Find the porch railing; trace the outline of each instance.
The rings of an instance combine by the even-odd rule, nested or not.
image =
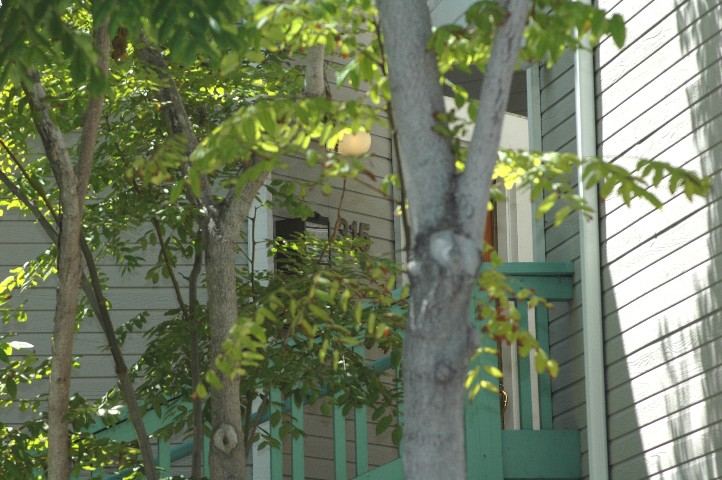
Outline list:
[[[581,461],[579,431],[552,430],[551,380],[546,375],[537,377],[529,361],[519,361],[515,366],[518,388],[518,401],[514,408],[518,408],[519,430],[502,429],[499,398],[486,392],[480,392],[473,402],[468,402],[465,416],[468,479],[569,479],[581,477]],[[350,420],[345,417],[340,407],[333,409],[333,478],[340,480],[351,478],[370,480],[403,480],[403,471],[400,458],[373,469],[369,465],[369,441],[367,412],[365,408],[355,409]],[[511,284],[515,289],[530,288],[538,295],[552,302],[569,302],[572,298],[573,265],[566,263],[506,263],[499,270],[508,276]],[[272,426],[271,433],[280,446],[270,447],[270,480],[282,480],[285,474],[295,480],[305,479],[307,462],[303,435],[292,439],[281,439],[279,429]],[[547,307],[539,306],[532,310],[528,309],[524,301],[516,305],[521,314],[521,326],[529,328],[530,319],[541,347],[549,351],[549,313]],[[192,444],[188,442],[172,448],[168,441],[159,440],[157,444],[157,465],[170,477],[174,461],[190,454]],[[120,441],[133,441],[134,434],[128,421],[112,427],[99,429],[96,435],[105,436]],[[285,408],[289,409],[295,426],[304,429],[304,405],[288,401]],[[148,432],[155,432],[164,425],[166,415],[157,416],[152,410],[145,419]],[[279,391],[271,391],[272,415],[282,404]],[[376,361],[374,366],[380,371],[390,368],[390,362],[387,358]],[[284,468],[283,443],[290,441],[291,455]],[[204,459],[208,458],[208,438],[204,445]],[[120,474],[102,477],[107,480],[124,477]],[[353,426],[353,433],[346,432],[349,420]],[[481,292],[476,292],[477,300],[481,298]],[[346,451],[350,443],[352,450]]]

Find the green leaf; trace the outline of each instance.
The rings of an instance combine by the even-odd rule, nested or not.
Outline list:
[[[546,370],[548,374],[551,378],[555,378],[558,376],[559,370],[559,366],[558,364],[555,360],[551,359],[546,362]]]
[[[626,30],[623,18],[621,15],[615,14],[609,21],[609,30],[616,45],[620,48],[624,45],[626,37]]]
[[[8,394],[13,398],[15,398],[17,394],[17,385],[14,380],[15,379],[11,379],[5,383],[5,386]]]
[[[205,379],[208,384],[213,388],[221,388],[222,384],[221,380],[220,379],[214,370],[208,370],[205,375]]]
[[[275,115],[275,112],[269,108],[265,108],[257,110],[257,117],[263,127],[269,135],[273,136],[276,130],[277,126]]]
[[[380,419],[377,425],[376,426],[376,434],[379,435],[385,431],[390,425],[393,420],[393,418],[391,415],[387,415]]]
[[[401,426],[397,425],[393,430],[391,436],[392,442],[396,445],[400,445],[402,438],[403,434],[403,430]]]
[[[541,218],[545,214],[549,212],[553,207],[558,199],[558,194],[554,193],[550,193],[545,197],[539,205],[537,209],[537,218]]]
[[[199,383],[196,387],[196,394],[199,398],[204,399],[208,398],[208,393],[206,388],[204,384],[203,383]]]
[[[495,378],[501,378],[504,376],[503,375],[502,371],[498,368],[494,366],[488,365],[484,365],[483,367],[486,372],[490,375]]]
[[[535,363],[536,369],[538,373],[542,373],[546,370],[548,358],[543,350],[537,350],[535,358]]]
[[[319,319],[331,323],[331,318],[327,310],[324,309],[313,304],[308,305],[308,307],[311,312]]]
[[[572,211],[572,207],[568,205],[564,205],[555,212],[554,225],[556,227],[560,225]]]

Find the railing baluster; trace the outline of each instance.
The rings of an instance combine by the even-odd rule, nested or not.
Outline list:
[[[298,435],[298,437],[292,438],[292,476],[293,480],[304,480],[305,476],[304,467],[304,461],[305,457],[304,450],[304,435]],[[292,422],[295,427],[303,431],[304,427],[304,407],[303,403],[299,404],[292,400],[291,403],[291,408]]]
[[[162,471],[160,476],[162,477],[171,475],[170,443],[170,439],[160,439],[159,437],[157,444],[158,466]]]
[[[210,437],[204,435],[203,444],[203,475],[210,478]]]
[[[367,419],[367,411],[366,407],[362,407],[355,410],[355,442],[356,464],[356,476],[366,473],[369,470],[368,463],[368,442]]]
[[[538,379],[539,411],[540,421],[540,428],[543,430],[550,430],[553,428],[552,424],[551,381],[549,375],[541,375]],[[536,323],[537,339],[542,349],[549,354],[549,314],[548,309],[544,306],[538,306],[536,309]]]
[[[532,399],[531,376],[530,359],[518,362],[519,374],[519,389],[521,429],[533,429]],[[519,327],[522,329],[528,329],[529,324],[528,305],[527,301],[518,301],[516,307],[520,314]]]
[[[367,411],[366,407],[355,408],[354,421],[355,445],[356,467],[356,475],[358,476],[368,471],[368,442],[367,419]],[[364,359],[366,350],[363,344],[354,348],[355,352],[359,354]]]
[[[347,470],[346,465],[347,461],[346,448],[346,429],[345,418],[342,411],[342,408],[338,406],[334,406],[333,411],[333,416],[334,436],[333,440],[334,450],[334,476],[335,480],[347,480]]]
[[[280,430],[281,424],[280,422],[275,425],[275,427],[271,421],[270,431],[271,437],[280,444],[277,446],[270,446],[271,480],[283,480],[283,465],[282,440],[280,437]],[[281,395],[280,390],[272,388],[270,392],[270,400],[269,411],[272,419],[277,412],[281,412],[281,408],[279,404],[281,401]]]
[[[498,479],[503,477],[501,426],[500,406],[499,397],[483,390],[477,394],[473,401],[467,400],[464,422],[467,453],[467,468],[468,478],[481,479]],[[470,302],[469,313],[470,318],[476,318],[476,301],[488,301],[487,295],[477,290],[474,294],[474,301]],[[484,334],[481,338],[481,347],[496,348],[496,342]],[[472,367],[482,364],[485,360],[477,357]]]

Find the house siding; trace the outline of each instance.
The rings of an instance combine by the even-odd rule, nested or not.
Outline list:
[[[602,273],[607,375],[610,471],[612,478],[638,479],[659,475],[670,478],[719,478],[722,459],[716,451],[722,438],[719,368],[719,329],[711,328],[719,319],[719,301],[715,292],[719,287],[720,250],[719,189],[714,189],[709,197],[690,202],[680,193],[658,192],[665,207],[659,212],[641,203],[630,208],[622,208],[618,197],[606,200],[602,217]],[[598,150],[604,157],[630,167],[638,158],[654,158],[712,176],[713,185],[720,186],[720,171],[722,104],[720,73],[720,37],[722,9],[718,2],[661,0],[646,2],[627,0],[614,6],[613,11],[624,14],[628,22],[628,45],[620,52],[607,41],[598,48]]]
[[[660,212],[640,200],[625,208],[620,198],[611,196],[602,203],[600,213],[602,277],[610,478],[621,480],[651,478],[719,478],[722,473],[722,399],[720,330],[714,326],[720,321],[722,303],[718,294],[722,279],[722,224],[720,220],[722,173],[722,64],[721,57],[722,5],[704,0],[599,1],[599,6],[623,15],[627,23],[627,45],[621,50],[607,39],[596,50],[596,104],[598,155],[631,169],[640,158],[654,158],[710,176],[714,188],[708,197],[690,201],[680,192],[655,191],[665,206]],[[552,354],[562,364],[559,378],[553,383],[555,426],[580,428],[584,439],[584,388],[581,321],[576,298],[568,318],[560,313],[551,326]],[[574,129],[564,125],[573,115],[573,79],[563,63],[542,75],[543,149],[573,150]],[[578,219],[572,219],[559,229],[547,230],[547,260],[578,259]]]

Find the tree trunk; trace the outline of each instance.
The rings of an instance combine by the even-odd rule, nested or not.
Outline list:
[[[58,270],[58,285],[52,345],[52,356],[48,403],[48,480],[63,480],[68,478],[71,467],[69,461],[69,438],[67,417],[71,375],[73,340],[82,270],[80,246],[80,238],[82,211],[78,197],[76,179],[72,164],[68,158],[58,164],[62,177],[60,188],[60,202],[63,208],[59,241]]]
[[[503,115],[508,98],[511,79],[529,6],[526,0],[502,2],[510,10],[507,19],[498,29],[482,90],[482,96],[473,138],[463,173],[457,172],[450,139],[435,132],[438,114],[445,111],[435,54],[427,47],[432,29],[426,0],[378,0],[379,15],[388,60],[393,119],[398,131],[400,163],[408,206],[407,215],[410,233],[409,271],[410,287],[410,305],[403,352],[404,418],[403,456],[405,477],[413,480],[466,479],[464,415],[466,394],[464,384],[471,356],[478,342],[478,336],[470,321],[470,299],[481,262],[482,241],[492,172],[498,148]]]
[[[404,409],[404,469],[406,478],[423,479],[466,479],[466,462],[464,436],[465,378],[476,335],[469,323],[469,299],[475,276],[457,274],[435,260],[428,245],[419,244],[413,251],[415,265],[409,276],[411,284],[410,313],[404,340],[403,361]]]
[[[58,242],[58,285],[52,344],[51,372],[48,399],[48,480],[63,480],[68,478],[72,469],[69,456],[69,427],[67,419],[71,377],[73,342],[78,303],[78,297],[83,271],[81,247],[80,243],[84,200],[98,132],[98,123],[103,103],[103,96],[90,96],[80,143],[76,174],[61,131],[53,121],[45,100],[46,95],[38,73],[33,71],[31,75],[33,82],[32,91],[25,90],[34,112],[33,120],[43,143],[44,149],[60,190],[60,204],[62,209]],[[95,35],[95,46],[99,53],[98,68],[107,77],[109,44],[107,20],[98,29]]]
[[[217,358],[222,352],[222,346],[228,336],[230,330],[236,322],[238,313],[236,291],[235,269],[238,234],[239,229],[232,231],[211,218],[205,232],[206,266],[210,336],[210,351],[211,359]],[[245,479],[245,449],[241,418],[240,378],[231,379],[221,376],[223,386],[212,391],[211,398],[212,426],[211,430],[212,438],[210,456],[210,466],[211,478],[218,480]]]
[[[256,194],[263,184],[267,174],[262,174],[259,178],[246,182],[237,193],[234,187],[223,202],[207,209],[203,227],[206,269],[206,283],[208,291],[208,316],[210,339],[211,368],[215,368],[214,361],[223,351],[223,345],[238,319],[238,299],[236,295],[236,263],[241,227],[247,216]],[[246,451],[244,441],[241,411],[240,378],[229,378],[218,372],[222,388],[213,389],[210,396],[212,417],[211,432],[210,470],[212,480],[242,480],[245,476]],[[256,159],[249,166],[255,165]]]

